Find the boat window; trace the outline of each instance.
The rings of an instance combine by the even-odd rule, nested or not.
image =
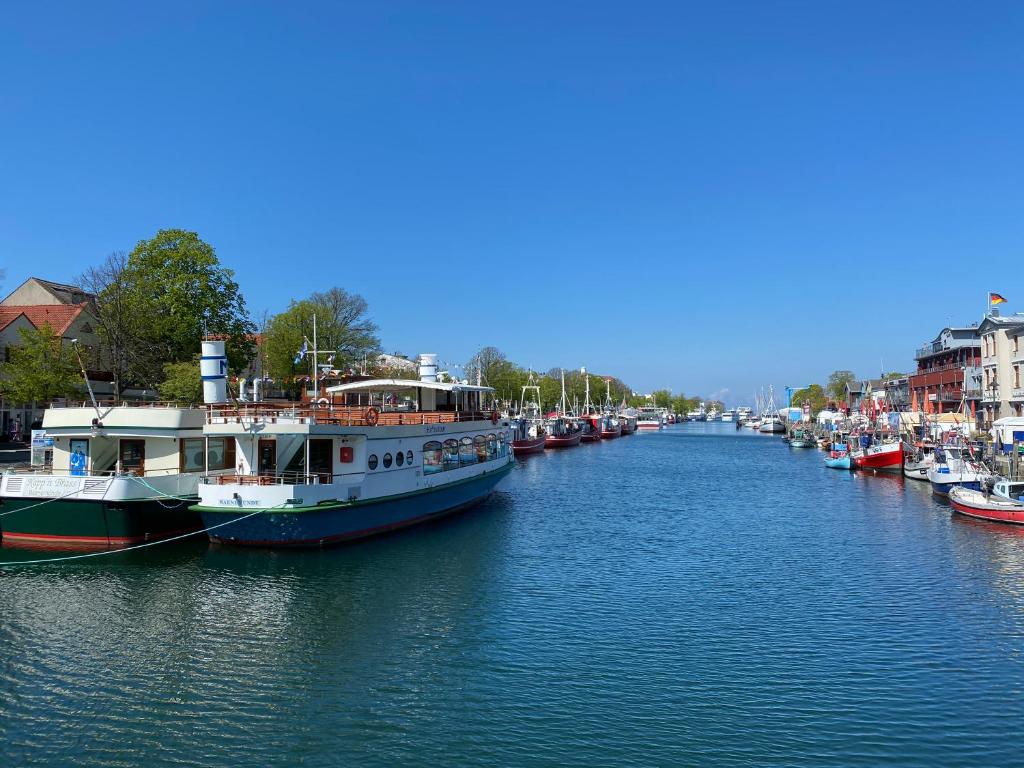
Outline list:
[[[423,463],[423,470],[424,474],[431,474],[439,472],[443,470],[443,453],[442,444],[437,441],[431,441],[424,444],[422,449]]]
[[[446,470],[458,468],[460,463],[459,448],[459,444],[457,440],[453,439],[444,440],[443,449],[443,468]]]
[[[378,465],[378,458],[375,454],[371,454],[368,458],[368,467],[371,471],[376,469]]]
[[[476,455],[472,438],[465,437],[460,440],[459,455],[461,465],[476,464]]]
[[[404,462],[404,454],[400,451],[396,453],[395,459],[398,467],[403,466]]]
[[[488,458],[487,453],[487,446],[486,437],[482,435],[477,435],[474,440],[474,446],[478,462],[486,462]]]
[[[209,470],[218,470],[222,469],[233,468],[235,459],[233,455],[234,443],[234,439],[224,438],[209,438],[207,441],[207,466]]]
[[[196,472],[205,470],[204,443],[204,438],[189,438],[181,440],[181,449],[180,472]]]
[[[384,468],[390,468],[392,464],[393,459],[391,453],[385,453],[383,457],[383,464]]]
[[[411,466],[414,460],[414,456],[412,451],[410,450],[406,452],[406,463]]]
[[[487,437],[487,459],[491,460],[497,457],[497,438],[495,434],[489,434]]]

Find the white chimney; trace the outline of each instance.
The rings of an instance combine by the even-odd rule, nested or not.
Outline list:
[[[226,381],[227,375],[227,364],[224,341],[203,341],[201,346],[200,370],[203,387],[204,403],[208,404],[227,403]]]
[[[419,376],[421,382],[437,382],[437,374],[438,370],[437,361],[437,355],[432,353],[428,354],[427,353],[419,355]]]

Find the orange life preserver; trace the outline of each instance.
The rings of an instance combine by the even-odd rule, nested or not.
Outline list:
[[[379,411],[377,408],[370,406],[365,413],[365,420],[368,425],[372,427],[377,425],[379,418]]]
[[[492,424],[496,425],[498,423],[499,417],[498,413],[496,409],[493,409],[491,413],[491,418]]]

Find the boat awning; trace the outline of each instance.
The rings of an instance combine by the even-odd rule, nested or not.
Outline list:
[[[416,380],[388,379],[373,379],[328,387],[325,391],[329,393],[362,392],[391,392],[404,389],[426,389],[456,393],[477,392],[493,392],[494,388],[457,383],[427,382]]]

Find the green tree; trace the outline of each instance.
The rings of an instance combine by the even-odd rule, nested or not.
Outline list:
[[[252,359],[254,327],[232,270],[221,265],[213,248],[193,232],[176,229],[160,230],[153,239],[140,241],[128,256],[120,277],[123,284],[116,290],[126,290],[130,313],[140,320],[132,332],[132,378],[138,383],[153,384],[153,371],[162,371],[164,363],[190,361],[196,353],[201,339],[208,335],[224,338],[230,369],[237,373]],[[100,295],[101,308],[107,296]]]
[[[814,384],[807,387],[793,392],[791,400],[792,407],[802,407],[805,401],[809,403],[812,414],[816,414],[822,410],[826,409],[830,401],[830,396],[821,385]]]
[[[827,394],[837,402],[845,402],[846,398],[846,385],[855,381],[856,377],[852,371],[846,370],[838,370],[830,374],[826,387]]]
[[[295,358],[305,339],[313,341],[313,316],[316,315],[316,341],[321,355],[319,362],[326,363],[328,355],[334,355],[333,367],[354,366],[367,356],[379,353],[381,345],[376,334],[377,326],[367,318],[368,303],[360,296],[336,287],[324,292],[315,292],[307,299],[291,302],[288,308],[268,321],[263,344],[268,372],[276,380],[285,381],[297,376],[309,375],[311,362],[308,358],[295,363]]]
[[[81,374],[74,351],[70,345],[65,345],[48,324],[38,329],[19,329],[19,344],[10,348],[10,361],[0,364],[0,395],[13,403],[46,403],[59,398],[69,398],[82,394]]]
[[[198,355],[191,360],[186,362],[166,363],[163,367],[164,379],[159,389],[161,399],[185,405],[191,405],[203,402],[202,387]]]

